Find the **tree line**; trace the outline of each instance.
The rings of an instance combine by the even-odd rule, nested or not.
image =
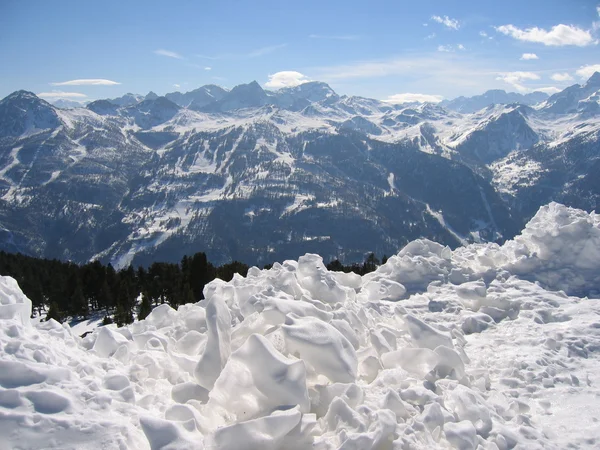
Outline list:
[[[0,275],[7,275],[16,279],[25,295],[32,301],[33,315],[40,315],[46,312],[46,317],[62,322],[68,317],[87,318],[91,315],[100,313],[104,315],[104,324],[115,322],[120,326],[133,322],[134,318],[145,319],[154,306],[166,303],[173,307],[202,300],[204,286],[216,277],[229,282],[236,273],[246,277],[249,266],[236,260],[218,267],[209,262],[205,253],[199,252],[190,257],[184,256],[180,263],[153,262],[147,269],[141,266],[136,270],[131,266],[116,271],[110,263],[105,265],[98,261],[80,265],[55,259],[44,259],[0,251]],[[380,262],[373,254],[369,254],[363,264],[344,265],[336,259],[326,265],[329,270],[351,272],[363,275],[376,269]]]

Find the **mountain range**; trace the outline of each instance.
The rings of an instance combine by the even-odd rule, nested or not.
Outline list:
[[[409,241],[423,236],[455,247],[466,242],[503,241],[514,236],[541,205],[553,200],[588,210],[597,210],[600,193],[600,74],[596,73],[584,84],[570,87],[549,97],[541,92],[524,95],[496,91],[439,104],[392,104],[372,99],[337,94],[326,83],[310,82],[272,92],[253,82],[227,90],[211,84],[186,93],[125,95],[117,99],[97,100],[84,107],[63,110],[26,91],[17,91],[0,101],[0,249],[79,262],[97,259],[122,267],[131,264],[148,264],[154,260],[177,261],[184,255],[203,250],[216,264],[236,259],[253,264],[264,264],[314,252],[346,262],[362,260],[368,252],[391,255]]]

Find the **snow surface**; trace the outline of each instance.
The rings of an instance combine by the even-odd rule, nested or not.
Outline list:
[[[541,209],[519,236],[503,245],[475,244],[454,250],[426,240],[413,241],[386,263],[366,276],[329,272],[318,255],[307,254],[296,261],[286,261],[268,270],[250,269],[246,278],[236,275],[231,282],[216,280],[205,286],[205,300],[174,309],[161,304],[144,320],[123,328],[105,325],[81,340],[66,323],[30,321],[31,304],[11,277],[0,277],[0,448],[121,449],[411,449],[591,449],[600,446],[600,263],[600,216],[553,203]]]

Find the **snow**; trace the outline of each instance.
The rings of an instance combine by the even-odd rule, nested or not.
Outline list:
[[[410,243],[375,271],[365,276],[328,272],[319,255],[308,254],[297,260],[274,264],[270,270],[250,269],[246,278],[237,275],[229,282],[215,280],[206,286],[204,301],[174,309],[161,304],[145,319],[127,327],[103,326],[81,339],[67,324],[30,320],[31,304],[11,277],[0,277],[0,431],[2,448],[269,449],[528,449],[597,448],[600,441],[600,302],[600,216],[553,203],[541,208],[519,236],[503,245],[474,244],[454,250],[424,239]]]

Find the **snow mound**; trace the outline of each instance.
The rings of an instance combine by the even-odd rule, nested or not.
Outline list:
[[[596,421],[600,414],[600,305],[597,299],[568,296],[578,294],[596,295],[600,289],[600,217],[553,203],[541,209],[518,237],[503,245],[471,245],[454,251],[426,239],[412,242],[372,273],[363,277],[328,272],[319,256],[310,254],[263,270],[251,268],[246,279],[237,275],[228,283],[216,279],[205,287],[205,300],[173,310],[165,304],[154,309],[147,319],[123,328],[104,326],[81,340],[68,326],[53,321],[30,324],[31,304],[11,277],[0,277],[0,434],[5,448],[259,449],[484,449],[597,448],[600,438]]]

